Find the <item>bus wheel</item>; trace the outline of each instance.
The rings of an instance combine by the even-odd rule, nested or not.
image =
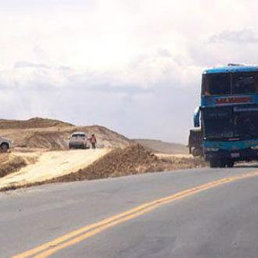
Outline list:
[[[224,160],[221,160],[219,166],[221,168],[225,168],[227,164],[228,163]]]
[[[227,164],[228,167],[231,168],[234,166],[234,161],[228,161]]]
[[[221,163],[219,160],[213,159],[211,160],[210,161],[210,168],[215,168],[220,167],[220,163]]]

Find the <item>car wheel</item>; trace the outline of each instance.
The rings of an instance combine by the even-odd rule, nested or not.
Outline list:
[[[1,143],[1,152],[7,152],[9,148],[9,145],[7,143],[3,143],[2,145]]]

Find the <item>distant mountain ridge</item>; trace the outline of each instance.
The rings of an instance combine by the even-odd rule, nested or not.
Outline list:
[[[165,142],[160,140],[148,139],[133,139],[133,141],[140,144],[146,148],[144,149],[146,149],[152,152],[157,153],[176,154],[188,154],[188,149],[185,145],[177,143],[173,143]]]

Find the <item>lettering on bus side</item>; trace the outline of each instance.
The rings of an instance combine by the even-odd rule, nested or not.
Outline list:
[[[230,104],[243,103],[247,103],[252,101],[252,98],[250,97],[229,97],[225,98],[219,98],[215,100],[216,104]]]

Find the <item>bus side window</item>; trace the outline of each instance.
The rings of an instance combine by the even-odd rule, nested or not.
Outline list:
[[[209,96],[210,96],[209,85],[207,75],[204,74],[202,77],[202,95]]]
[[[233,94],[252,94],[256,93],[256,84],[255,75],[252,73],[237,73],[233,75]]]
[[[255,93],[258,93],[258,76],[257,72],[254,76],[255,82]]]

